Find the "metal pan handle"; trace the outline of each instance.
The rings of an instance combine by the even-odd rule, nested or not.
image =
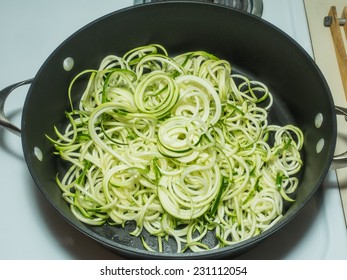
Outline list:
[[[347,151],[337,155],[335,155],[332,161],[330,168],[332,170],[334,170],[347,167]],[[337,115],[344,115],[346,119],[347,117],[347,108],[342,107],[338,106],[335,106],[335,111]]]
[[[29,80],[22,81],[9,86],[5,88],[0,91],[0,125],[9,131],[19,136],[21,135],[21,129],[16,126],[9,121],[4,112],[4,108],[7,98],[12,91],[21,86],[24,85],[32,83],[33,79],[27,79]]]

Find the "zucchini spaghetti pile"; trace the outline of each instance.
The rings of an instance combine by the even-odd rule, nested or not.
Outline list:
[[[56,180],[74,215],[83,222],[92,225],[101,225],[106,222],[116,226],[124,226],[131,221],[137,225],[130,234],[141,237],[143,245],[147,250],[163,251],[163,242],[168,238],[174,238],[177,244],[177,252],[209,250],[234,244],[257,235],[270,227],[281,218],[284,210],[284,200],[291,202],[298,183],[297,175],[302,165],[300,153],[303,143],[303,135],[300,129],[290,124],[283,126],[268,123],[268,112],[272,105],[272,95],[264,84],[241,75],[232,73],[230,63],[204,51],[194,51],[170,57],[164,47],[155,44],[132,49],[123,56],[110,55],[104,58],[98,70],[86,70],[75,77],[67,90],[72,110],[66,113],[69,123],[64,131],[55,130],[56,136],[47,138],[55,145],[55,153],[70,165],[66,174],[58,174]],[[74,106],[72,98],[74,85],[87,75],[89,80],[78,105]],[[216,244],[211,248],[203,241],[211,230],[216,237]],[[144,237],[144,230],[158,238],[158,244],[152,247]]]

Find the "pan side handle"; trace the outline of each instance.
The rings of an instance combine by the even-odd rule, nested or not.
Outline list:
[[[0,91],[0,126],[1,126],[11,132],[19,136],[21,135],[21,129],[16,126],[9,121],[5,114],[4,109],[5,104],[8,96],[9,96],[12,91],[21,86],[24,85],[32,83],[33,79],[29,79],[14,84],[9,86],[5,88]]]
[[[330,168],[332,170],[334,170],[347,167],[347,151],[337,155],[335,155],[332,161]],[[335,111],[337,115],[343,115],[347,120],[347,108],[342,107],[338,106],[335,106]]]

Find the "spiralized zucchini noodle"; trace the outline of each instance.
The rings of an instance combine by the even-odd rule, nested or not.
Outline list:
[[[298,174],[303,164],[300,153],[304,139],[302,131],[292,124],[283,125],[269,124],[268,115],[274,100],[265,84],[232,72],[230,63],[204,51],[193,51],[171,57],[163,46],[155,44],[132,49],[122,56],[108,55],[102,60],[99,69],[84,70],[72,80],[67,92],[72,109],[65,113],[69,123],[63,131],[56,128],[54,137],[46,136],[54,145],[56,154],[68,163],[69,169],[65,174],[58,174],[56,180],[74,215],[82,222],[91,225],[109,224],[123,227],[131,221],[137,225],[130,234],[141,237],[144,248],[151,251],[163,251],[163,242],[171,237],[177,244],[177,252],[191,251],[196,252],[228,246],[255,236],[266,230],[282,218],[284,211],[284,201],[292,202],[298,185]],[[76,81],[88,79],[79,104],[75,106],[72,101],[73,89]],[[158,239],[158,245],[152,247],[143,234],[144,230]],[[208,232],[213,232],[216,238],[215,245],[209,247],[205,239]]]

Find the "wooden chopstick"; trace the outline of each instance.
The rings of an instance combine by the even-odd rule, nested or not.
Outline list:
[[[330,28],[334,45],[336,55],[340,73],[341,78],[346,100],[347,100],[347,57],[345,45],[342,34],[341,29],[341,25],[343,26],[344,32],[347,39],[347,23],[346,25],[347,17],[347,7],[344,7],[341,18],[338,17],[336,7],[331,5],[328,15],[324,20],[324,25]]]

